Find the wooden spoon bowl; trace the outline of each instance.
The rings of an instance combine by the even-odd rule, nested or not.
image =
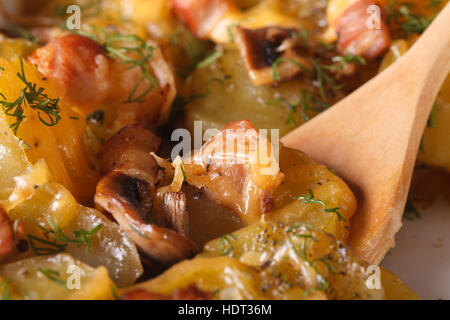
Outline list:
[[[345,179],[357,196],[359,208],[351,221],[349,244],[358,255],[368,262],[378,264],[389,249],[394,246],[394,237],[402,225],[401,220],[406,201],[420,141],[432,107],[441,86],[450,70],[450,4],[448,4],[411,49],[393,65],[337,104],[284,137],[282,141],[286,146],[303,151],[317,161],[335,169],[341,177]]]

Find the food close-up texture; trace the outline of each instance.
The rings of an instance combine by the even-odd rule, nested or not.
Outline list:
[[[409,50],[446,5],[446,0],[199,0],[0,0],[0,299],[116,299],[131,300],[212,299],[419,299],[418,295],[390,271],[386,269],[351,236],[356,234],[354,218],[358,213],[357,192],[334,169],[316,161],[302,151],[286,147],[278,140],[334,105],[396,62]],[[426,191],[434,181],[423,176],[427,170],[450,181],[450,80],[448,76],[435,102],[419,148],[412,187],[404,216],[431,201]],[[367,28],[368,10],[372,5],[379,9],[378,28]],[[75,269],[81,276],[81,286],[75,290],[68,289]],[[370,286],[373,266],[378,268],[381,286]],[[377,246],[377,257],[384,257],[392,243],[386,238],[386,245]],[[450,185],[435,192],[449,195]]]

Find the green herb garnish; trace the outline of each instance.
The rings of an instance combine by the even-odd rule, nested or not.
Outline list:
[[[290,112],[289,113],[288,120],[287,118],[286,124],[291,124],[292,126],[296,126],[296,122],[295,121],[294,116],[297,110],[297,108],[300,103],[300,101],[298,101],[292,104],[287,101],[283,98],[282,97],[273,100],[266,103],[266,105],[274,105],[280,103],[286,107],[287,107]]]
[[[199,69],[208,66],[218,59],[223,56],[223,51],[219,50],[220,51],[216,51],[197,64],[197,68]]]
[[[60,113],[59,98],[54,99],[47,96],[44,92],[45,89],[41,87],[38,88],[36,83],[32,83],[27,81],[24,69],[22,57],[18,55],[20,63],[20,72],[17,73],[17,77],[26,85],[21,91],[20,95],[14,102],[8,102],[5,96],[0,92],[0,96],[5,101],[0,101],[0,104],[4,112],[7,116],[14,117],[16,121],[9,126],[14,132],[16,134],[19,127],[22,122],[26,117],[24,114],[24,109],[25,107],[36,110],[39,119],[45,126],[55,126],[61,119]]]
[[[342,70],[346,65],[350,63],[354,63],[358,65],[366,65],[367,63],[365,59],[362,56],[358,55],[347,54],[343,56],[336,56],[332,58],[332,61],[335,62],[339,63],[338,68],[338,69]]]
[[[406,38],[413,33],[422,34],[434,19],[434,15],[433,17],[426,18],[419,14],[411,12],[412,4],[406,3],[393,10],[389,18],[397,25],[398,25],[398,29],[394,31],[399,38]]]
[[[69,243],[75,243],[79,247],[86,245],[87,247],[87,251],[90,251],[93,237],[104,225],[100,224],[89,230],[80,229],[73,232],[73,237],[67,236],[61,229],[57,221],[53,222],[47,217],[48,228],[42,226],[37,223],[35,223],[52,241],[40,238],[33,235],[28,235],[30,245],[36,255],[40,256],[43,255],[51,255],[65,251]],[[36,247],[37,243],[45,244],[45,247]]]
[[[159,89],[159,83],[155,76],[151,72],[149,61],[150,61],[156,48],[151,46],[145,41],[136,35],[123,35],[116,32],[107,36],[103,45],[104,50],[110,58],[118,58],[125,65],[127,69],[139,68],[142,73],[142,77],[137,81],[127,99],[124,103],[144,103],[144,97],[154,88]],[[146,86],[146,88],[142,93],[137,94],[138,89],[143,82]]]
[[[184,180],[188,179],[187,178],[184,168],[182,163],[180,163],[180,167]]]
[[[199,99],[205,98],[209,96],[211,94],[210,89],[210,85],[215,82],[219,82],[223,87],[225,84],[224,80],[215,77],[208,80],[205,85],[205,93],[201,94],[194,94],[189,97],[189,101],[186,102],[188,103],[194,100]]]
[[[226,234],[222,236],[220,240],[220,247],[222,251],[223,251],[222,256],[226,256],[233,252],[235,247],[230,244],[238,238],[235,235],[231,234]]]
[[[284,61],[290,62],[292,64],[298,68],[302,71],[307,72],[305,73],[310,73],[311,71],[300,63],[292,58],[278,57],[272,65],[272,76],[275,81],[279,81],[281,80],[280,76],[278,72],[278,65]]]
[[[341,209],[339,207],[331,208],[326,208],[326,204],[321,200],[314,197],[313,191],[309,188],[308,193],[309,194],[294,197],[294,199],[301,201],[302,203],[309,204],[319,204],[324,207],[324,211],[326,212],[335,213],[340,221],[347,221],[342,215],[339,210]]]
[[[63,280],[58,277],[60,277],[60,273],[57,271],[50,269],[38,268],[38,272],[39,272],[45,276],[48,279],[54,282],[60,286],[64,288],[66,288],[66,281]]]

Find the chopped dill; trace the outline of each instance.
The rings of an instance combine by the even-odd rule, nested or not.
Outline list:
[[[362,56],[358,55],[347,54],[343,56],[341,55],[333,57],[332,60],[334,62],[339,63],[338,68],[340,70],[342,70],[346,65],[350,63],[354,63],[358,65],[366,65],[367,63],[365,59]]]
[[[336,208],[325,208],[324,211],[327,212],[334,213],[338,216],[338,220],[341,221],[346,221],[346,220],[342,215],[339,210],[341,209],[338,207],[334,207]]]
[[[48,255],[64,252],[66,249],[69,243],[75,243],[79,247],[86,245],[88,253],[91,249],[92,241],[93,236],[103,227],[102,223],[89,230],[80,229],[73,231],[73,237],[66,235],[61,229],[56,219],[53,223],[47,216],[48,229],[35,222],[36,226],[43,231],[47,237],[51,238],[51,240],[44,239],[30,234],[28,236],[29,242],[32,249],[37,256]],[[36,246],[37,243],[44,244],[46,247],[40,247]]]
[[[215,61],[224,55],[222,50],[218,50],[213,53],[197,64],[197,66],[196,66],[198,69],[203,68],[210,65]]]
[[[189,101],[187,102],[190,102],[196,99],[200,99],[208,97],[211,94],[210,89],[210,85],[215,82],[219,82],[223,87],[225,84],[224,80],[216,77],[215,77],[208,80],[205,85],[205,93],[201,94],[194,94],[189,97]]]
[[[22,122],[26,117],[24,114],[24,108],[26,107],[37,111],[38,118],[45,126],[55,126],[61,119],[60,113],[59,98],[53,99],[44,93],[45,89],[36,85],[38,84],[29,82],[26,78],[22,57],[16,54],[19,59],[20,65],[20,72],[17,73],[17,77],[25,84],[25,88],[21,89],[20,95],[14,102],[8,102],[6,97],[0,92],[0,97],[5,101],[0,101],[3,110],[6,115],[15,118],[15,122],[10,125],[10,128],[17,134],[18,129]]]
[[[394,32],[398,38],[406,38],[413,33],[417,33],[421,35],[434,19],[434,16],[426,18],[420,14],[412,12],[412,4],[408,3],[405,3],[397,8],[391,9],[391,13],[389,19],[398,27]],[[395,5],[395,0],[391,5],[391,6]]]
[[[180,167],[184,180],[188,179],[187,178],[184,168],[182,163],[180,163]]]
[[[315,198],[315,197],[312,190],[310,189],[309,188],[308,193],[309,194],[293,197],[293,198],[302,202],[302,203],[309,204],[319,204],[324,207],[324,211],[327,212],[331,213],[335,213],[340,221],[347,221],[342,215],[340,212],[340,208],[339,207],[331,208],[326,208],[326,204],[322,200]]]
[[[232,241],[234,241],[238,238],[236,236],[230,233],[231,234],[226,234],[221,237],[220,242],[220,247],[223,253],[222,252],[222,256],[226,256],[233,252],[234,250],[234,246],[231,245]]]
[[[272,65],[272,78],[276,81],[280,81],[281,79],[278,70],[278,65],[284,61],[288,61],[289,62],[301,70],[307,73],[310,73],[310,70],[297,61],[291,58],[279,57],[278,57]]]
[[[151,46],[145,41],[136,35],[123,35],[115,31],[112,35],[107,35],[103,45],[104,50],[110,58],[117,58],[121,60],[121,63],[125,65],[127,69],[139,68],[143,76],[136,82],[127,99],[124,103],[143,103],[145,98],[150,91],[154,88],[160,89],[159,83],[155,76],[152,74],[149,62],[152,58],[154,52],[157,48]],[[139,95],[137,92],[142,83],[147,87]]]
[[[296,126],[296,122],[294,118],[294,116],[297,110],[297,108],[300,103],[300,101],[298,101],[292,104],[290,103],[285,99],[281,97],[273,100],[266,103],[266,105],[274,105],[280,103],[289,109],[289,114],[286,124],[289,124],[293,126]]]
[[[64,288],[66,288],[66,281],[63,280],[58,277],[60,277],[60,273],[58,271],[50,269],[38,268],[38,272],[39,272],[45,276],[48,279],[54,282],[60,286]]]

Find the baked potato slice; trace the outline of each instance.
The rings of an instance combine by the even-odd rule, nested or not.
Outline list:
[[[37,188],[32,196],[7,213],[12,220],[18,220],[22,221],[25,232],[21,239],[27,243],[26,249],[11,258],[13,261],[31,257],[67,252],[77,259],[93,267],[102,266],[106,267],[112,279],[120,286],[127,286],[133,283],[142,273],[142,268],[138,253],[135,246],[120,227],[95,210],[78,204],[68,190],[58,183],[50,182]]]
[[[98,178],[98,170],[95,157],[87,148],[84,142],[85,136],[86,124],[83,117],[76,111],[74,106],[67,105],[59,100],[51,100],[40,109],[32,108],[23,104],[8,111],[8,115],[4,113],[0,116],[11,126],[18,138],[26,144],[26,155],[30,162],[35,163],[41,158],[45,159],[55,181],[62,183],[73,193],[77,200],[83,203],[90,203],[95,189],[95,185]],[[50,99],[58,99],[59,95],[51,81],[38,72],[36,68],[20,56],[16,56],[9,61],[0,58],[1,75],[0,80],[0,89],[3,112],[7,110],[7,103],[14,103],[20,101],[21,94],[28,85],[20,79],[19,75],[24,76],[25,81],[31,86],[35,85],[35,89],[28,89],[33,96],[38,96],[37,92],[42,89],[40,98],[44,99],[44,94]]]
[[[106,268],[101,266],[97,268],[93,268],[75,259],[66,253],[53,256],[47,256],[31,258],[0,266],[0,284],[3,282],[7,287],[5,292],[5,286],[0,287],[0,300],[8,298],[13,299],[40,300],[98,300],[111,299],[115,286],[113,282],[109,277]],[[79,288],[77,288],[76,278],[70,278],[79,275]]]

